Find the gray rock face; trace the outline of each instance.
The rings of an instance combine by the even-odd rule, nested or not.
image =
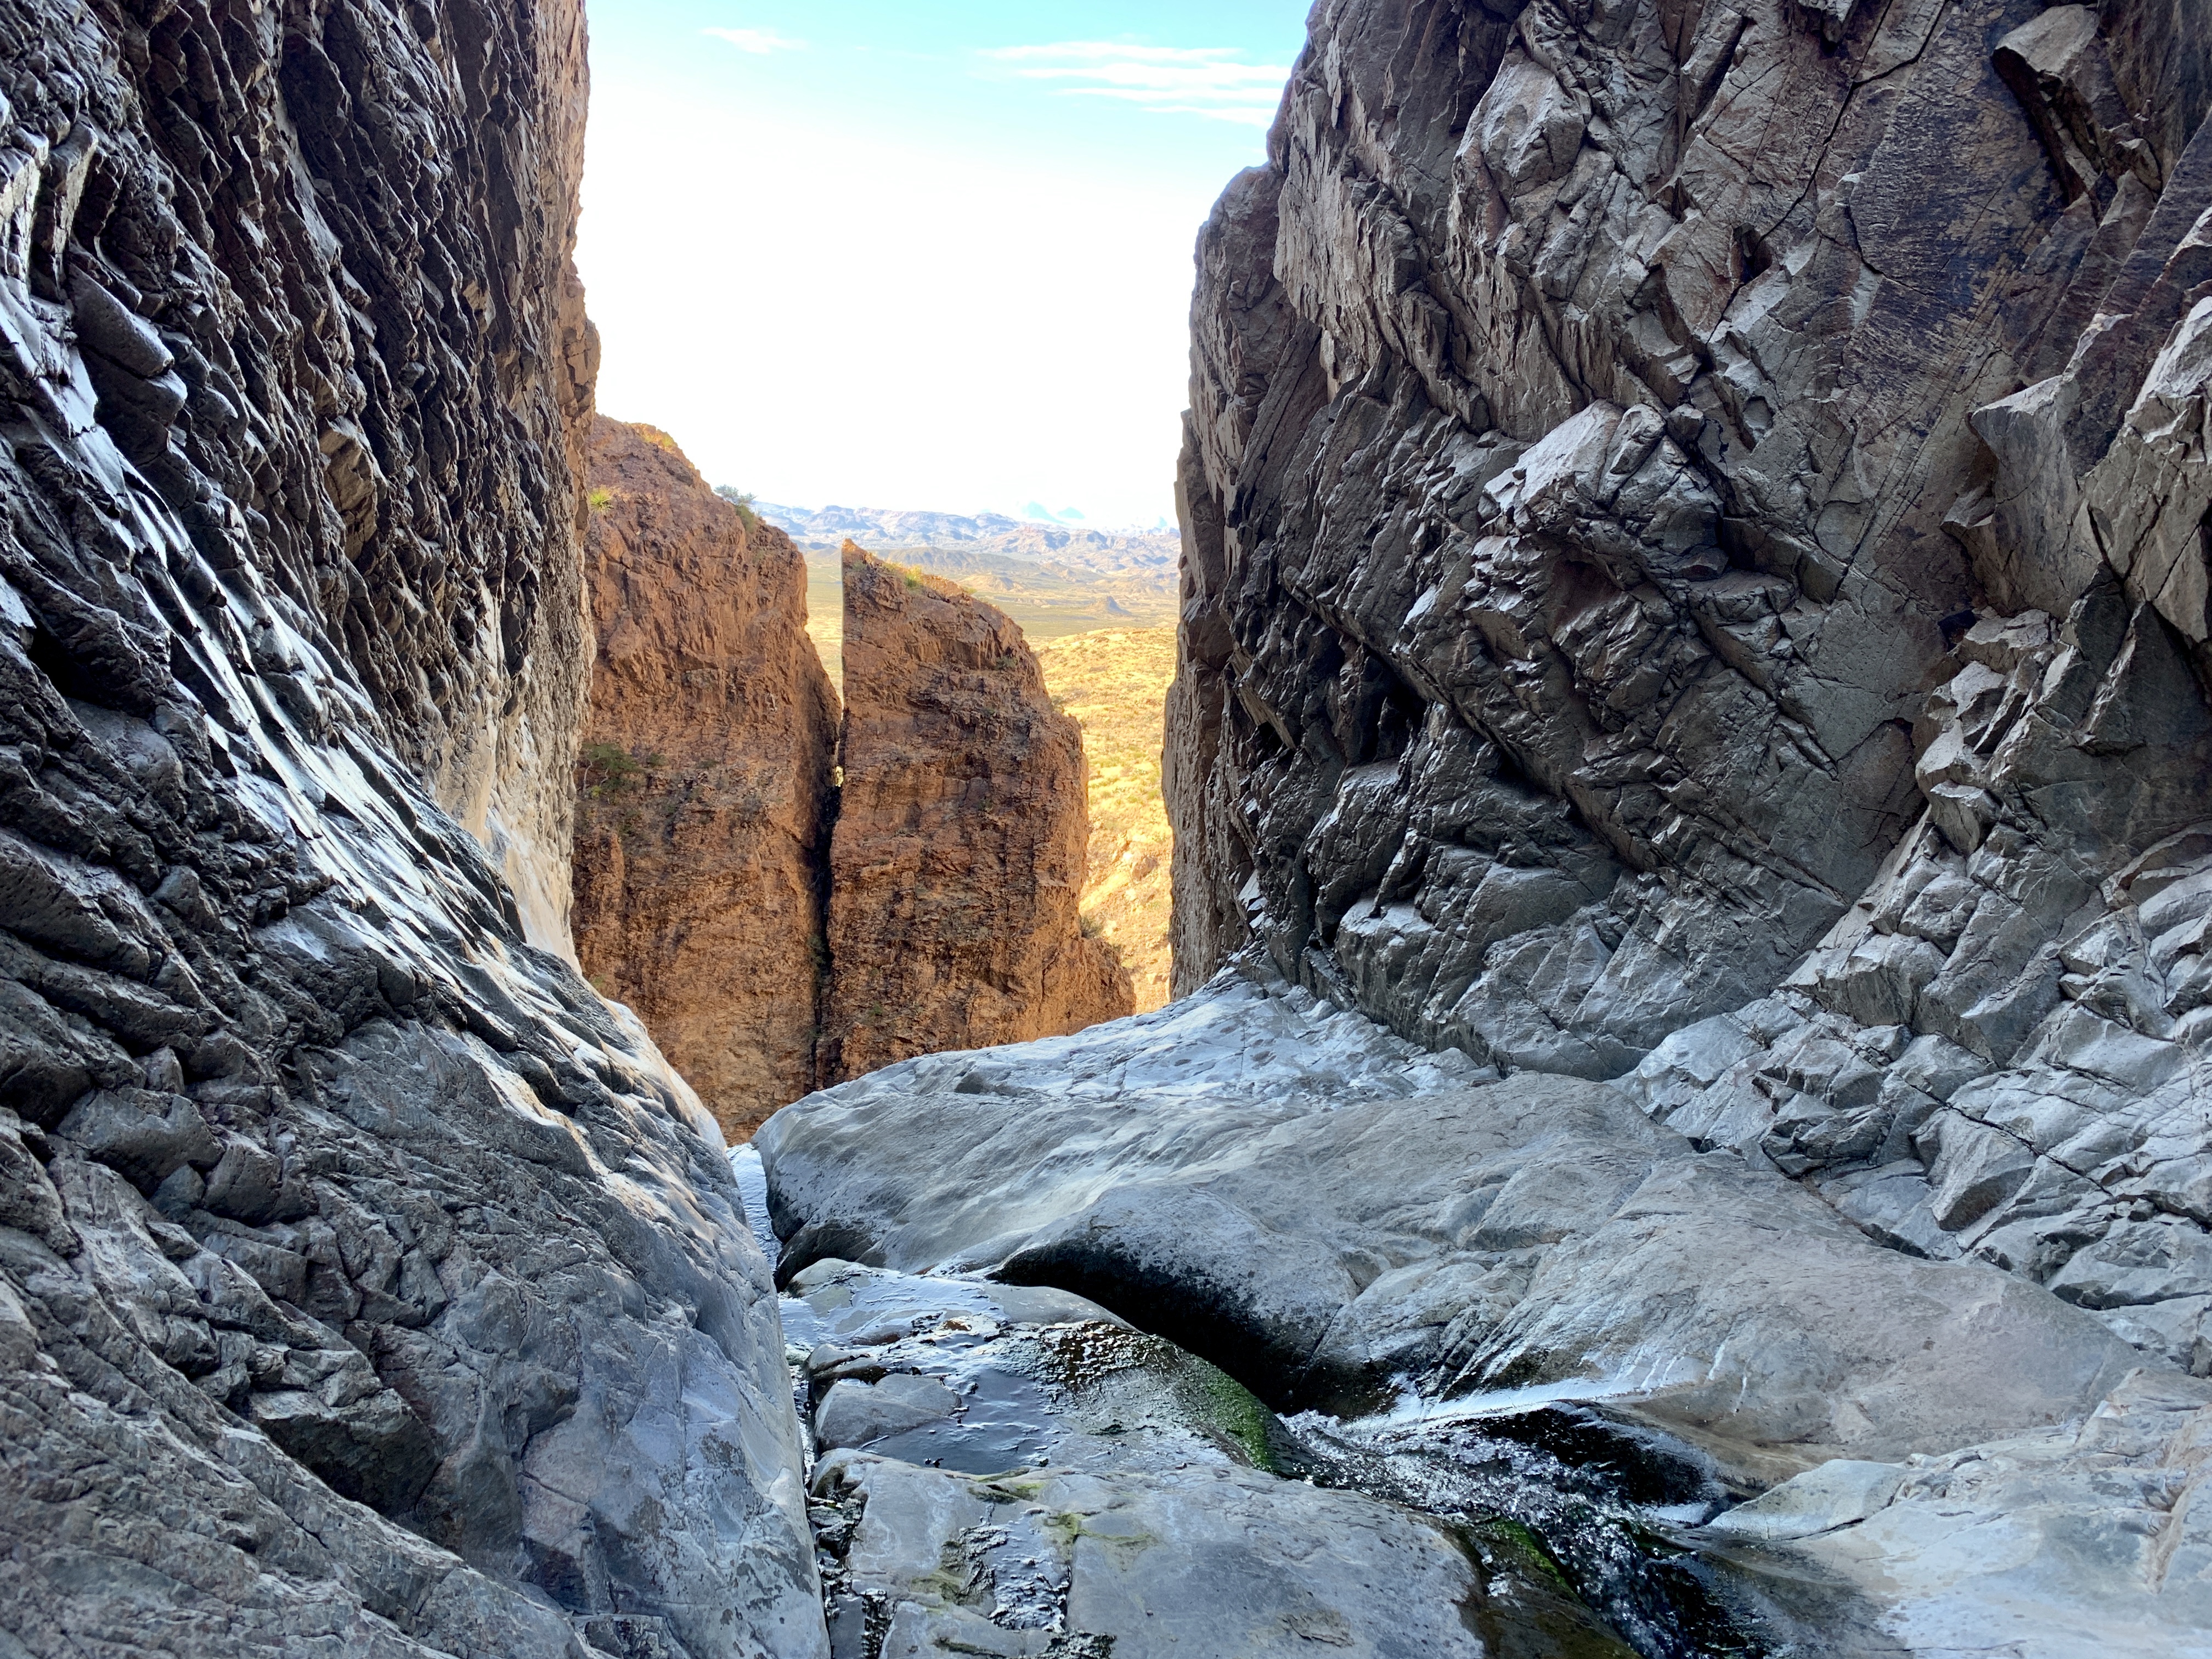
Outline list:
[[[2203,221],[2212,206],[2212,23],[2165,0],[1913,5],[1332,0],[1318,8],[1264,167],[1232,185],[1200,240],[1183,500],[1182,670],[1170,700],[1166,778],[1176,830],[1177,987],[1188,991],[1249,945],[1293,981],[1508,1073],[1613,1079],[1685,1138],[1801,1182],[1878,1243],[1929,1259],[1972,1258],[2051,1286],[2161,1364],[2212,1365],[2203,1268],[2212,1138],[2198,1098],[2212,1019],[2204,919],[2212,908],[2206,404],[2212,332]]]
[[[816,1513],[855,1629],[1007,1652],[1084,1652],[1026,1639],[994,1610],[1000,1569],[1046,1559],[1038,1513],[1137,1513],[1197,1551],[1222,1516],[1242,1542],[1215,1575],[1224,1586],[1289,1545],[1247,1517],[1244,1475],[1171,1417],[1146,1444],[1103,1437],[1099,1406],[1044,1403],[1006,1379],[1056,1376],[1013,1331],[1012,1297],[1074,1292],[1030,1317],[1086,1319],[1104,1348],[1133,1340],[1073,1297],[1176,1339],[1281,1408],[1310,1407],[1275,1428],[1319,1475],[1495,1540],[1501,1519],[1534,1534],[1606,1625],[1573,1628],[1648,1655],[1706,1652],[1680,1614],[1682,1566],[1637,1568],[1635,1540],[1671,1536],[1718,1608],[1745,1613],[1770,1650],[1954,1655],[1985,1646],[2019,1656],[2200,1652],[2208,1620],[2195,1496],[2212,1403],[2207,1383],[2143,1358],[2094,1311],[1990,1263],[1886,1249],[1806,1187],[1726,1147],[1703,1151],[1612,1086],[1530,1073],[1490,1081],[1463,1054],[1427,1054],[1299,988],[1230,975],[1170,1008],[1065,1039],[907,1062],[787,1108],[758,1138],[788,1281],[823,1328],[806,1362],[823,1444]],[[1109,1629],[1077,1618],[1089,1521],[1050,1559],[1061,1635]],[[1347,1600],[1346,1640],[1382,1644],[1391,1616]],[[1754,1039],[1677,1045],[1681,1062],[1715,1069]],[[1267,1508],[1297,1536],[1309,1488],[1291,1485]],[[847,1552],[860,1511],[879,1502],[876,1552]],[[1172,1601],[1189,1589],[1164,1560],[1146,1570]],[[1191,1591],[1176,1616],[1236,1612]],[[1922,1053],[1914,1074],[1940,1081],[1942,1056]],[[1176,1509],[1202,1468],[1199,1511]]]
[[[712,1125],[639,1028],[526,936],[561,942],[562,866],[581,667],[576,453],[593,364],[568,255],[581,141],[582,17],[577,5],[87,6],[0,3],[0,1645],[10,1652],[819,1656],[824,1642],[775,1301]]]
[[[904,1273],[825,1258],[793,1277],[786,1331],[811,1348],[803,1367],[820,1460],[811,1483],[835,1659],[966,1652],[1062,1656],[1291,1652],[1310,1643],[1369,1655],[1478,1656],[1499,1651],[1622,1659],[1629,1650],[1510,1534],[1463,1540],[1445,1522],[1362,1494],[1286,1479],[1279,1458],[1296,1455],[1298,1438],[1219,1370],[1080,1297],[1057,1290]]]
[[[840,1253],[907,1272],[958,1267],[1077,1292],[1216,1363],[1277,1407],[1368,1407],[1407,1385],[1434,1399],[1539,1387],[1667,1427],[1755,1482],[1836,1456],[1883,1460],[1941,1451],[2085,1414],[2139,1360],[2091,1315],[1982,1262],[1926,1262],[1878,1246],[1803,1189],[1729,1152],[1702,1154],[1609,1086],[1534,1075],[1471,1086],[1462,1055],[1418,1056],[1365,1021],[1317,1006],[1308,993],[1229,981],[1169,1009],[1058,1042],[905,1063],[787,1108],[759,1136],[789,1270],[805,1267],[811,1240],[836,1238]],[[1206,1079],[1252,1060],[1239,1086]]]
[[[2200,1380],[2143,1370],[2130,1376],[2083,1425],[2021,1435],[1985,1447],[1897,1466],[1832,1463],[1798,1477],[1706,1528],[1706,1535],[1774,1542],[1773,1556],[1872,1590],[1889,1607],[1878,1620],[1878,1634],[1897,1650],[1927,1654],[1998,1653],[2073,1659],[2110,1654],[2212,1655],[2212,1522],[2204,1498],[2212,1388]]]
[[[890,1620],[877,1652],[884,1659],[925,1659],[941,1653],[1164,1658],[1187,1654],[1279,1654],[1320,1648],[1364,1659],[1480,1659],[1491,1651],[1461,1607],[1480,1601],[1483,1589],[1474,1565],[1442,1527],[1357,1494],[1291,1485],[1263,1474],[1219,1468],[1175,1476],[1100,1477],[1054,1470],[1032,1478],[982,1481],[893,1461],[839,1456],[817,1474],[817,1489],[859,1513],[849,1561],[854,1577],[890,1607]],[[1616,1659],[1630,1651],[1592,1631],[1580,1645],[1535,1650]],[[1037,1606],[1036,1626],[992,1619],[1017,1597]],[[968,1575],[947,1583],[946,1559],[963,1562]]]

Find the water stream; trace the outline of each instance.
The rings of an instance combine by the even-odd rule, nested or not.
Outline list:
[[[867,1451],[950,1472],[992,1476],[1050,1465],[1100,1474],[1186,1468],[1192,1459],[1222,1458],[1398,1504],[1437,1521],[1460,1539],[1498,1602],[1528,1604],[1566,1590],[1643,1659],[1784,1659],[1838,1650],[1832,1638],[1850,1616],[1778,1558],[1719,1548],[1686,1535],[1736,1500],[1707,1457],[1666,1434],[1612,1417],[1595,1403],[1553,1399],[1401,1402],[1396,1410],[1344,1420],[1311,1413],[1279,1419],[1216,1368],[1059,1291],[818,1264],[796,1279],[781,1304],[797,1403],[812,1457],[811,1411],[822,1411],[825,1438],[835,1438],[824,1394],[840,1379],[933,1378],[958,1398],[957,1412],[907,1425],[890,1421]],[[773,1262],[780,1247],[767,1223],[766,1186],[757,1156],[746,1147],[732,1156],[754,1230]],[[1491,1652],[1537,1657],[1579,1650],[1530,1646],[1527,1623],[1483,1633]]]

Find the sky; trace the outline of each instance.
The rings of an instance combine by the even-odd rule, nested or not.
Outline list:
[[[1172,482],[1188,375],[1187,322],[1195,235],[1231,175],[1264,160],[1265,131],[1304,35],[1304,0],[930,3],[919,0],[592,0],[592,89],[578,262],[604,344],[600,410],[666,428],[710,480],[781,504],[1079,515],[1094,527],[1146,526],[1173,519]]]

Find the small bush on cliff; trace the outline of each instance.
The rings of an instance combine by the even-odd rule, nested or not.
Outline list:
[[[749,533],[758,531],[761,523],[755,507],[757,495],[726,485],[715,487],[714,493],[734,507]]]
[[[661,763],[658,754],[637,754],[607,742],[587,742],[582,746],[578,761],[578,787],[587,799],[602,799],[613,798]]]
[[[594,511],[601,511],[609,506],[613,499],[613,493],[611,489],[602,487],[590,490],[587,500],[590,508]]]

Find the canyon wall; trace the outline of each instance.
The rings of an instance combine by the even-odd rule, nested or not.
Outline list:
[[[1323,0],[1261,167],[1234,182],[1201,236],[1182,506],[1185,544],[1180,672],[1168,714],[1179,989],[1250,950],[1303,985],[1500,1070],[1617,1079],[1673,1129],[1813,1186],[1872,1238],[1917,1255],[1971,1256],[2046,1283],[2154,1358],[2212,1365],[2212,1154],[2198,1085],[2212,1030],[2208,564],[2212,23],[2173,0],[1881,5],[1833,0]]]
[[[562,959],[574,751],[586,674],[580,533],[592,347],[569,263],[585,95],[583,15],[577,0],[215,4],[204,0],[0,0],[0,1602],[11,1653],[324,1650],[356,1654],[826,1653],[775,1306],[714,1124],[635,1023],[599,1000]]]
[[[1129,977],[1102,942],[1083,937],[1078,907],[1086,862],[1087,824],[1081,732],[1052,705],[1035,657],[1011,620],[946,580],[877,561],[849,541],[843,548],[845,724],[841,744],[842,799],[830,846],[830,987],[819,1060],[821,1081],[833,1084],[909,1056],[1066,1033],[1131,1012]]]
[[[598,650],[579,776],[574,921],[579,962],[599,990],[635,1009],[733,1142],[743,1141],[769,1114],[814,1087],[816,1025],[827,961],[825,863],[839,706],[805,627],[805,562],[787,536],[715,495],[665,433],[600,418],[592,429],[586,570]]]

